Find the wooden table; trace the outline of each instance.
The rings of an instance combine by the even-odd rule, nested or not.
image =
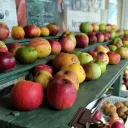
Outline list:
[[[85,106],[90,102],[96,98],[100,97],[102,95],[106,92],[106,88],[108,88],[112,86],[114,82],[115,82],[119,79],[121,75],[123,70],[124,70],[128,63],[128,61],[126,60],[121,60],[121,62],[117,65],[109,65],[108,64],[106,73],[101,76],[98,80],[92,81],[86,81],[80,85],[80,88],[78,92],[77,99],[74,105],[70,108],[66,110],[61,111],[50,108],[48,104],[46,98],[44,101],[41,107],[32,111],[27,112],[23,112],[17,111],[20,114],[17,116],[15,116],[10,113],[15,112],[15,110],[12,109],[10,104],[9,103],[9,98],[7,97],[2,97],[0,100],[0,128],[69,128],[68,124],[70,120],[71,120],[73,116],[77,111],[79,107]]]

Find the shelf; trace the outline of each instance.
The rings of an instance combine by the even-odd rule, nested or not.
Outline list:
[[[5,40],[4,41],[5,45],[6,44],[14,42],[18,42],[22,44],[22,43],[25,44],[23,43],[28,42],[34,38],[29,38],[17,40],[15,40],[10,37],[11,38],[9,38]],[[44,38],[48,40],[53,39],[57,39],[61,37],[61,34],[56,35],[58,36],[54,36],[42,37],[38,37],[40,38]]]
[[[77,99],[74,105],[70,108],[66,110],[61,111],[57,110],[55,110],[49,107],[47,102],[45,98],[43,105],[39,108],[32,111],[26,112],[20,112],[20,115],[18,116],[10,115],[10,113],[14,111],[10,106],[9,104],[8,97],[4,97],[0,99],[0,125],[2,128],[6,127],[11,128],[44,128],[69,128],[68,124],[69,122],[80,107],[84,107],[85,106],[90,102],[96,98],[99,97],[105,93],[106,89],[106,88],[110,88],[115,81],[116,81],[123,71],[128,63],[128,60],[121,60],[121,62],[117,65],[109,65],[107,66],[107,70],[98,80],[92,81],[86,81],[81,84],[78,92]]]

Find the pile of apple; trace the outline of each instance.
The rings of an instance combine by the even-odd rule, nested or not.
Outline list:
[[[119,63],[121,59],[127,59],[128,57],[128,48],[127,48],[123,46],[118,48],[114,51],[110,51],[109,47],[100,45],[95,48],[95,49],[87,51],[88,52],[73,51],[75,52],[69,53],[61,52],[56,55],[50,64],[52,66],[41,64],[36,66],[33,70],[33,82],[27,81],[21,81],[24,86],[21,86],[20,82],[16,84],[12,90],[12,94],[11,96],[13,103],[14,106],[20,110],[31,110],[38,107],[43,103],[43,99],[44,95],[45,94],[48,101],[49,105],[56,109],[62,110],[70,107],[75,103],[77,95],[77,91],[79,90],[79,85],[85,81],[86,83],[86,80],[96,80],[101,77],[101,75],[105,73],[108,64],[114,65]],[[33,45],[31,46],[36,46],[36,44],[38,44],[37,39],[42,41],[42,39],[38,38],[34,38],[30,44],[32,43]],[[34,90],[39,91],[40,92],[31,93],[31,87],[34,92]],[[42,88],[36,88],[36,87],[37,82]],[[20,57],[20,51],[17,57],[17,59],[19,54]],[[34,45],[34,41],[37,41]],[[37,96],[38,100],[35,100]],[[33,103],[33,106],[30,104]],[[26,45],[25,47],[22,48],[26,48]],[[33,48],[32,51],[34,51]],[[38,98],[40,97],[41,99]],[[28,101],[29,98],[29,103]]]
[[[121,88],[121,90],[126,91],[128,88],[128,67],[127,65],[123,73],[123,78]]]

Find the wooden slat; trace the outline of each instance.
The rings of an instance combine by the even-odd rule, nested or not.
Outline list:
[[[43,105],[39,108],[32,111],[26,112],[20,112],[20,116],[16,116],[11,115],[9,114],[15,110],[11,109],[7,98],[1,98],[0,103],[0,125],[2,124],[3,127],[14,128],[69,128],[68,123],[72,118],[74,114],[75,114],[79,107],[83,107],[85,106],[94,99],[104,93],[105,93],[106,88],[110,87],[118,78],[121,74],[128,62],[127,60],[121,60],[121,62],[117,65],[109,65],[107,66],[107,70],[98,80],[92,81],[86,81],[82,83],[79,90],[77,95],[77,99],[74,105],[70,108],[66,110],[61,111],[50,108],[48,104],[46,99],[44,100]]]

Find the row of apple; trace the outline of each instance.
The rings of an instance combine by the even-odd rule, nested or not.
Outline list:
[[[16,62],[15,59],[15,57],[17,61],[22,64],[29,64],[34,62],[38,59],[36,58],[42,58],[47,56],[52,53],[53,54],[57,54],[61,52],[67,52],[69,53],[74,51],[75,47],[84,48],[88,46],[89,42],[88,36],[90,39],[94,39],[97,35],[97,39],[99,39],[99,42],[103,42],[104,41],[104,37],[102,33],[90,33],[90,36],[83,33],[78,33],[75,37],[74,33],[73,33],[69,31],[65,31],[62,35],[61,39],[59,41],[55,40],[48,40],[41,38],[35,38],[30,41],[27,46],[22,46],[21,44],[17,43],[10,43],[6,46],[1,40],[0,43],[0,52],[5,52],[0,54],[0,59],[2,63],[0,65],[0,72],[4,72],[7,71],[15,66]],[[125,42],[124,45],[127,45],[127,41],[125,39],[122,43],[122,41],[119,37],[115,37],[113,41],[113,45],[110,46],[110,49],[113,49],[113,51],[122,46],[123,46],[123,42]],[[110,34],[108,33],[106,33],[106,37],[110,38]],[[8,57],[8,63],[6,60],[7,65],[4,60],[7,59]],[[10,54],[11,52],[12,54],[12,55]],[[125,38],[127,37],[126,35]],[[12,60],[14,61],[9,61]],[[94,44],[94,41],[93,42]]]
[[[77,95],[77,90],[78,92],[81,83],[87,80],[96,80],[101,77],[102,74],[106,72],[107,64],[117,64],[120,62],[121,58],[124,59],[128,59],[128,49],[124,46],[117,48],[115,52],[111,51],[110,51],[109,47],[100,45],[101,46],[98,46],[94,49],[87,52],[83,52],[77,51],[72,53],[65,53],[63,52],[59,53],[53,58],[52,63],[52,68],[48,65],[41,64],[34,67],[33,80],[35,82],[28,81],[24,81],[26,80],[17,83],[13,88],[11,92],[11,95],[12,103],[17,109],[22,110],[31,110],[36,108],[40,106],[43,102],[44,96],[44,92],[46,92],[46,97],[48,101],[49,105],[56,109],[60,109],[61,110],[66,109],[70,107],[75,103]],[[36,93],[29,93],[30,91],[34,91]],[[28,101],[28,98],[30,102],[25,102]],[[54,68],[54,72],[53,74],[53,70]]]
[[[26,38],[30,38],[42,36],[55,36],[59,33],[59,29],[58,25],[51,23],[46,26],[40,27],[35,26],[37,25],[26,25],[24,28],[20,26],[16,26],[12,27],[11,34],[12,38],[15,39],[23,39],[24,37]],[[0,23],[0,40],[4,40],[8,38],[9,36],[10,31],[8,27],[5,23],[1,22]]]

